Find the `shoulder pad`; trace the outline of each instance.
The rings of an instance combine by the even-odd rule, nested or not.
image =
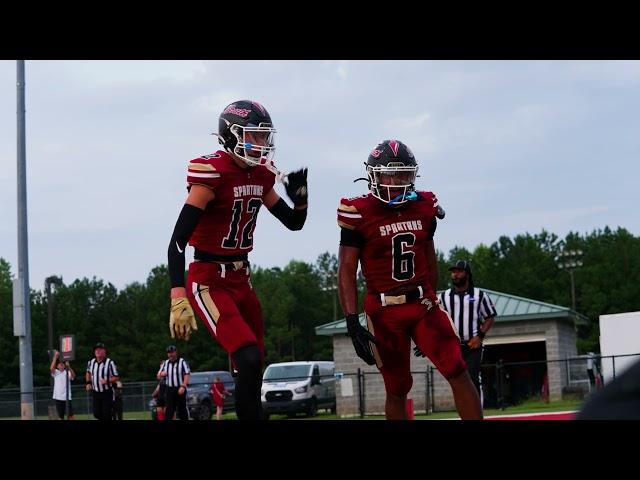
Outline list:
[[[187,183],[190,185],[195,184],[199,184],[211,187],[214,187],[217,183],[221,175],[215,165],[215,161],[221,157],[220,154],[215,154],[205,155],[192,160],[188,164]]]
[[[362,214],[354,203],[353,201],[363,197],[357,197],[353,198],[341,198],[337,211],[337,221],[339,226],[345,228],[353,230],[357,229],[362,220]]]

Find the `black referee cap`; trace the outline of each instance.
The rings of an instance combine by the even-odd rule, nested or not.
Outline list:
[[[450,266],[449,271],[456,269],[459,269],[464,271],[470,274],[472,273],[471,268],[471,267],[468,261],[462,260],[458,260],[454,265]]]

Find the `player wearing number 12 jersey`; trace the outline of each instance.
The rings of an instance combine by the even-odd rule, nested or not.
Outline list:
[[[169,272],[171,279],[171,297],[170,330],[172,337],[188,340],[192,330],[197,330],[194,310],[208,331],[230,355],[238,374],[235,391],[236,413],[240,420],[262,419],[260,394],[264,353],[264,336],[261,306],[251,284],[248,254],[253,249],[253,235],[259,210],[262,204],[290,230],[300,230],[305,223],[307,212],[307,168],[292,172],[283,179],[287,194],[294,204],[293,209],[275,192],[274,185],[279,173],[271,160],[275,147],[273,139],[275,132],[269,113],[258,102],[242,100],[228,105],[219,117],[218,138],[224,149],[189,161],[187,174],[188,196],[178,219],[168,248]],[[194,247],[194,262],[189,265],[186,282],[184,278],[185,259],[183,253],[188,244]]]
[[[438,218],[444,218],[444,212],[433,193],[414,190],[418,166],[412,151],[404,144],[396,140],[385,140],[370,153],[366,166],[370,193],[361,197],[341,199],[336,216],[341,230],[338,277],[340,301],[346,317],[348,334],[352,339],[357,355],[369,365],[376,365],[382,374],[386,392],[385,412],[387,420],[407,419],[406,398],[412,386],[410,367],[411,339],[425,353],[451,385],[457,409],[462,419],[482,419],[479,396],[470,378],[459,348],[459,339],[448,314],[440,305],[435,294],[438,276],[436,255],[433,240]],[[361,325],[358,312],[356,277],[359,261],[367,287],[364,308],[367,327]]]

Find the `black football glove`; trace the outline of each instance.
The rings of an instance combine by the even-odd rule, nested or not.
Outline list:
[[[288,196],[294,204],[295,206],[306,205],[308,200],[307,167],[299,170],[291,172],[286,176],[285,188]]]
[[[349,314],[346,318],[348,334],[351,337],[356,353],[363,361],[369,365],[374,365],[376,363],[371,346],[369,342],[377,343],[377,341],[373,335],[359,323],[359,315],[355,314]]]
[[[416,357],[425,357],[425,354],[417,347],[419,346],[415,346],[413,350]]]

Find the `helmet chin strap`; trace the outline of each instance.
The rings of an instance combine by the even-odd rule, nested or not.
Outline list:
[[[388,202],[388,205],[392,205],[399,202],[404,199],[408,201],[414,201],[418,199],[418,196],[415,191],[412,191],[405,195],[404,193],[397,196],[393,199]]]

